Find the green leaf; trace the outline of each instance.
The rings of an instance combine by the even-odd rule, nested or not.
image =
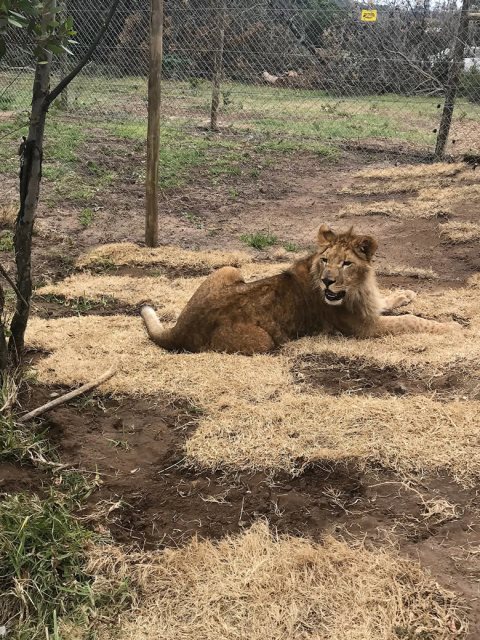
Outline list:
[[[20,28],[24,28],[26,26],[26,22],[25,21],[21,21],[16,18],[9,15],[8,18],[8,23],[13,26]]]
[[[63,50],[63,47],[53,42],[47,42],[44,47],[53,53],[57,54],[61,54]]]
[[[15,16],[22,20],[26,20],[25,19],[24,15],[21,14],[14,11],[9,11],[9,14],[13,16]]]

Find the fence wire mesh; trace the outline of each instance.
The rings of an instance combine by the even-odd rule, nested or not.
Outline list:
[[[163,120],[180,125],[209,125],[212,100],[212,84],[217,87],[218,125],[290,140],[309,138],[329,143],[379,144],[387,148],[403,145],[427,154],[433,152],[458,30],[460,6],[454,2],[396,0],[380,5],[354,3],[343,0],[165,0],[162,97]],[[107,33],[84,71],[70,86],[60,105],[72,117],[130,119],[146,119],[149,40],[149,12],[146,0],[125,0],[120,6]],[[454,154],[480,152],[480,22],[471,19],[465,41],[455,110],[447,151]],[[31,41],[23,30],[11,32],[6,55],[0,63],[0,112],[20,112],[28,110],[34,64]],[[60,77],[81,59],[98,30],[108,1],[66,0],[65,11],[73,16],[78,39],[71,56],[55,57],[53,77]]]

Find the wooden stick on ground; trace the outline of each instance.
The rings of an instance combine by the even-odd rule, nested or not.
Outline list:
[[[53,400],[35,409],[18,419],[18,422],[23,423],[33,419],[51,409],[65,403],[74,398],[95,388],[112,377],[117,371],[116,367],[112,367],[95,381],[83,385],[75,390],[69,392],[64,395]]]

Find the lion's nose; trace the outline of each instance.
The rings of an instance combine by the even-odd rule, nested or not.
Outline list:
[[[322,278],[322,282],[324,283],[327,288],[335,282],[336,281],[331,279],[328,277],[324,277],[326,278]]]

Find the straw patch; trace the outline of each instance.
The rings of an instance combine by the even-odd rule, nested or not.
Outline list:
[[[156,248],[140,247],[132,243],[116,243],[98,246],[79,258],[76,264],[77,268],[90,268],[114,266],[161,266],[174,269],[195,270],[209,270],[223,266],[238,266],[252,261],[251,256],[245,252],[201,251],[186,250],[173,246],[164,246]]]
[[[457,200],[456,205],[460,201],[471,201],[472,199],[480,197],[480,184],[476,183],[471,184],[457,183],[453,182],[439,190],[437,187],[431,187],[429,186],[420,190],[418,194],[418,199],[427,202],[441,204],[442,206],[446,206]]]
[[[392,199],[366,203],[356,202],[346,206],[338,214],[340,218],[352,216],[383,216],[401,220],[411,220],[419,218],[426,219],[440,217],[447,217],[453,213],[453,206],[457,207],[463,202],[467,202],[471,205],[472,200],[480,197],[480,184],[451,184],[444,184],[443,188],[433,187],[419,188],[415,196],[405,200]],[[391,187],[392,192],[401,191],[394,181]]]
[[[424,177],[404,178],[397,179],[393,178],[390,180],[367,180],[363,182],[352,184],[341,189],[339,193],[365,196],[372,195],[385,195],[397,193],[409,193],[413,194],[427,187],[433,187],[437,189],[448,187],[452,184],[452,179],[448,177]]]
[[[140,319],[122,316],[85,316],[47,320],[32,318],[27,333],[28,346],[52,353],[36,364],[39,381],[48,384],[76,385],[92,380],[114,364],[118,362],[119,372],[101,388],[107,392],[140,395],[153,395],[160,392],[184,397],[206,409],[230,404],[242,399],[251,402],[261,402],[285,387],[290,377],[286,360],[281,356],[259,355],[252,357],[214,353],[188,354],[174,354],[166,352],[158,347],[149,340]]]
[[[479,318],[474,326],[448,337],[444,335],[425,334],[419,333],[360,340],[322,335],[300,339],[284,346],[283,353],[288,356],[300,356],[306,354],[318,354],[327,353],[342,358],[350,358],[366,360],[377,366],[395,366],[408,372],[418,367],[425,369],[429,368],[432,375],[443,375],[449,370],[480,366],[480,335]]]
[[[358,360],[377,367],[392,366],[415,375],[415,368],[434,376],[449,374],[461,377],[463,371],[477,371],[480,363],[480,300],[472,287],[420,296],[413,310],[431,317],[458,316],[471,323],[470,328],[448,340],[443,335],[411,334],[364,340],[358,340],[322,335],[288,343],[280,353],[250,357],[217,353],[173,354],[160,349],[147,338],[140,318],[87,316],[50,320],[32,319],[27,334],[28,344],[49,354],[37,363],[39,381],[48,384],[78,385],[95,377],[116,362],[121,370],[103,388],[109,392],[136,395],[170,394],[187,398],[208,414],[186,445],[188,456],[196,465],[237,469],[270,469],[297,472],[304,464],[318,460],[338,460],[354,458],[362,465],[372,462],[400,470],[449,469],[459,477],[470,477],[480,470],[477,436],[479,402],[441,403],[424,397],[389,399],[341,395],[333,400],[321,390],[319,396],[304,392],[293,382],[292,359],[307,354],[327,354],[330,358]],[[172,292],[172,305],[178,303],[174,283],[162,278],[139,278],[135,281],[151,281],[151,295],[158,295],[153,284],[159,281]],[[118,286],[117,295],[121,295],[124,278],[106,277],[92,279],[102,281],[104,286]],[[199,279],[177,281],[184,287]],[[66,284],[68,290],[84,276]]]
[[[130,276],[100,275],[95,277],[88,273],[80,273],[69,277],[59,283],[42,287],[35,292],[42,297],[52,295],[61,297],[67,300],[82,298],[94,301],[99,301],[107,297],[116,301],[133,305],[138,305],[147,302],[155,306],[161,320],[174,321],[200,284],[204,281],[205,277],[189,278],[179,278],[172,280],[164,276],[135,278]]]
[[[443,225],[441,229],[441,236],[454,243],[463,243],[480,240],[480,224],[469,222],[462,222],[450,221]]]
[[[265,524],[257,523],[244,534],[225,538],[218,542],[194,540],[182,549],[126,555],[121,549],[96,547],[91,550],[89,571],[98,576],[98,588],[114,587],[121,579],[129,583],[134,591],[136,604],[132,610],[123,614],[115,627],[111,621],[98,623],[98,640],[147,640],[154,637],[159,640],[172,640],[196,638],[204,640],[308,640],[395,640],[399,638],[420,638],[427,632],[429,640],[441,640],[455,628],[455,637],[462,637],[466,624],[454,596],[441,588],[414,563],[382,551],[368,551],[362,546],[351,546],[329,537],[320,545],[301,538],[272,535]],[[78,635],[70,629],[67,637],[86,638],[80,630]]]
[[[398,193],[413,193],[425,188],[441,189],[450,187],[452,182],[463,183],[472,179],[472,171],[463,163],[453,164],[440,163],[436,165],[412,165],[401,167],[392,167],[384,169],[377,169],[360,171],[355,176],[357,182],[342,189],[342,193],[361,195],[368,195]]]
[[[339,214],[340,218],[355,216],[383,216],[397,219],[412,220],[418,218],[434,218],[446,213],[445,207],[437,201],[421,201],[418,198],[403,202],[395,200],[391,200],[363,203],[353,203],[343,208]]]
[[[13,204],[0,204],[0,227],[13,228],[17,215],[18,207]]]
[[[384,180],[414,178],[428,178],[442,176],[452,177],[462,173],[466,173],[468,169],[464,163],[439,163],[430,164],[420,164],[362,170],[356,173],[356,177],[365,179]]]
[[[377,465],[403,472],[414,472],[448,470],[459,480],[466,483],[480,475],[480,449],[478,445],[478,420],[480,402],[460,402],[442,403],[420,396],[403,399],[392,397],[387,399],[355,396],[334,397],[321,394],[298,394],[286,392],[278,399],[253,407],[243,403],[215,416],[205,417],[197,430],[186,443],[187,456],[198,465],[211,468],[223,467],[248,470],[287,470],[291,473],[300,473],[306,464],[322,461],[356,460],[360,466]]]
[[[467,284],[467,286],[471,288],[478,289],[480,288],[480,273],[476,273],[468,279]]]
[[[377,275],[382,276],[397,276],[408,277],[420,280],[429,280],[438,279],[439,275],[433,270],[431,268],[427,269],[404,266],[382,265],[384,266],[377,266],[376,271]]]
[[[474,327],[480,327],[480,298],[477,291],[471,286],[457,289],[446,289],[439,291],[433,291],[426,294],[422,294],[417,297],[408,308],[409,312],[431,318],[442,320],[447,320],[456,319],[470,322]]]
[[[56,296],[66,300],[84,299],[94,302],[109,299],[134,306],[147,302],[155,307],[160,318],[165,321],[172,321],[176,319],[195,291],[204,282],[205,277],[180,278],[170,279],[163,275],[152,277],[137,277],[117,275],[93,275],[87,272],[72,275],[59,283],[48,285],[40,288],[35,292],[40,296]],[[241,266],[241,272],[247,281],[254,279],[275,275],[288,268],[289,263],[252,263]]]

